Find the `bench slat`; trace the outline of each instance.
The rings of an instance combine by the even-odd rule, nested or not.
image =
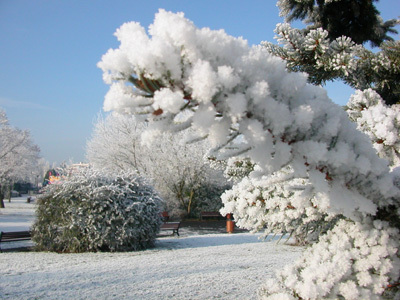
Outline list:
[[[0,245],[4,242],[16,242],[28,240],[31,240],[31,232],[29,231],[17,231],[15,232],[0,232]],[[0,246],[0,252],[2,251]]]
[[[30,235],[29,237],[25,236],[21,237],[14,237],[8,238],[6,237],[1,239],[1,242],[10,242],[24,240],[29,240],[31,239]]]
[[[27,231],[21,231],[17,232],[1,232],[0,237],[0,242],[7,242],[23,240],[27,240],[31,239],[31,232]]]

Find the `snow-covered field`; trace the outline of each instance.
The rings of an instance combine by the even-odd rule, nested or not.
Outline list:
[[[154,249],[138,252],[112,253],[61,254],[38,252],[6,252],[0,254],[0,299],[186,299],[256,299],[256,291],[267,278],[273,277],[275,271],[294,261],[301,254],[302,248],[271,242],[258,241],[258,236],[248,233],[200,235],[183,228],[181,237],[159,238]],[[6,202],[6,208],[0,210],[0,231],[28,229],[34,218],[34,204],[26,204],[26,198],[13,199],[11,203]]]

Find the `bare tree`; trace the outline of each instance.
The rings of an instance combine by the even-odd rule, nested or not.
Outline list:
[[[6,190],[10,188],[11,183],[20,180],[30,181],[36,176],[40,149],[32,141],[28,131],[18,129],[11,126],[4,111],[0,109],[0,207],[4,209],[4,194]]]
[[[133,169],[139,171],[145,170],[144,166],[139,164],[141,163],[137,156],[141,155],[142,148],[140,144],[140,135],[143,130],[143,125],[138,125],[133,117],[117,114],[112,114],[106,117],[99,115],[94,127],[91,139],[87,142],[86,151],[86,155],[91,164],[98,168],[114,171]]]
[[[93,131],[92,137],[87,144],[87,158],[94,167],[116,172],[121,171],[135,170],[142,176],[150,180],[156,189],[165,200],[167,210],[173,215],[193,215],[202,207],[212,207],[217,210],[221,205],[219,197],[228,185],[221,172],[211,169],[204,159],[208,149],[207,142],[192,144],[184,143],[187,138],[187,133],[166,133],[149,143],[143,144],[141,136],[145,126],[137,123],[135,117],[114,113],[106,117],[99,117]]]

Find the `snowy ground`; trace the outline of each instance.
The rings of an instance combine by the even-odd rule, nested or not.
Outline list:
[[[256,299],[256,291],[267,278],[273,277],[276,270],[294,261],[301,254],[302,248],[271,242],[260,242],[258,236],[248,233],[199,235],[195,232],[182,229],[182,237],[159,238],[154,249],[139,252],[115,253],[61,254],[39,252],[6,252],[0,254],[0,299],[186,299]],[[34,218],[33,214],[34,204],[26,204],[26,199],[14,200],[10,203],[6,202],[6,208],[0,210],[0,230],[21,230],[28,229]]]

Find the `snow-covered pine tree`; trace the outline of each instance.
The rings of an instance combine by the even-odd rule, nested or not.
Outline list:
[[[309,25],[306,30],[321,28],[327,31],[330,40],[334,40],[342,36],[348,37],[358,44],[362,44],[369,42],[374,46],[379,46],[382,42],[394,40],[388,34],[397,32],[394,28],[398,20],[392,19],[384,22],[380,16],[379,12],[373,3],[380,0],[279,0],[277,4],[280,10],[280,16],[284,17],[286,22],[290,22],[296,20],[303,20]]]
[[[363,44],[368,41],[374,46],[379,46],[382,42],[394,40],[387,33],[397,33],[394,27],[396,24],[397,20],[393,19],[384,22],[374,4],[377,0],[279,0],[278,4],[280,11],[280,15],[285,18],[286,22],[290,22],[296,20],[305,20],[309,25],[306,30],[320,28],[325,30],[329,33],[329,37],[332,41],[341,36],[346,36],[350,38],[357,44]]]
[[[275,31],[278,37],[278,40],[283,46],[276,45],[270,42],[261,43],[273,54],[283,59],[287,62],[287,68],[291,71],[300,71],[309,74],[309,82],[317,85],[338,79],[344,82],[354,88],[362,90],[372,88],[378,92],[388,105],[399,102],[400,88],[400,84],[398,79],[400,75],[400,41],[392,41],[381,44],[381,50],[375,53],[354,42],[349,37],[341,36],[334,40],[329,40],[329,33],[321,28],[313,29],[306,33],[302,30],[293,28],[287,23],[282,24],[278,24]]]
[[[344,217],[344,221],[337,224],[327,232],[324,239],[310,247],[299,262],[287,270],[291,286],[283,281],[283,276],[279,277],[272,289],[263,290],[262,297],[271,299],[378,298],[385,294],[391,297],[399,297],[398,288],[388,289],[399,281],[399,233],[398,228],[400,191],[394,184],[394,175],[390,171],[387,161],[379,158],[368,137],[356,129],[342,108],[331,102],[322,88],[307,84],[307,77],[303,74],[287,72],[285,63],[273,56],[263,47],[257,46],[249,47],[243,39],[230,37],[223,31],[213,31],[207,28],[198,29],[180,13],[174,14],[160,10],[149,30],[150,38],[138,23],[131,22],[123,25],[115,33],[121,44],[118,49],[111,49],[103,57],[98,66],[103,69],[105,81],[111,85],[104,102],[104,109],[141,115],[149,124],[145,137],[150,140],[158,132],[168,130],[174,132],[191,128],[198,131],[197,139],[208,138],[211,147],[210,156],[222,159],[241,155],[249,157],[257,166],[249,177],[262,179],[290,166],[296,178],[307,177],[310,181],[309,194],[318,195],[321,204],[315,207],[320,213]],[[316,269],[313,260],[318,255],[320,265],[326,265],[340,257],[341,269],[334,277],[327,277],[331,269]],[[367,247],[359,248],[372,231],[374,243]],[[192,115],[183,122],[179,122],[179,113],[190,110]],[[387,211],[390,206],[392,211],[392,218],[387,220],[382,212]],[[342,256],[343,249],[347,249],[350,255]],[[298,202],[307,202],[310,198],[304,197]],[[348,238],[351,231],[360,233]],[[377,246],[371,254],[373,244]]]
[[[32,227],[33,237],[39,250],[63,252],[110,251],[126,251],[146,249],[153,245],[161,223],[160,213],[161,201],[150,186],[133,173],[107,174],[90,168],[86,170],[78,171],[56,183],[47,186],[44,194],[38,198],[37,213],[37,219]]]
[[[277,45],[270,42],[263,42],[264,46],[273,54],[287,61],[287,68],[291,71],[299,71],[309,73],[309,82],[319,85],[337,79],[342,80],[353,88],[363,90],[372,88],[383,98],[386,104],[390,105],[398,102],[400,95],[400,42],[392,39],[388,34],[397,32],[394,28],[400,21],[395,19],[383,22],[371,0],[349,0],[319,1],[314,5],[315,1],[305,0],[300,1],[282,0],[277,3],[282,14],[288,22],[295,19],[303,19],[312,24],[303,29],[292,28],[289,23],[278,24],[275,30],[278,41],[282,46]],[[368,41],[381,48],[379,52],[367,50],[362,44]]]
[[[400,75],[400,43],[387,36],[387,33],[395,33],[394,26],[398,20],[390,20],[383,23],[371,1],[316,1],[297,1],[283,0],[278,2],[282,14],[288,22],[297,19],[304,19],[311,25],[301,30],[292,28],[289,24],[278,24],[276,31],[282,47],[267,42],[263,43],[270,52],[286,60],[288,69],[292,71],[302,71],[309,74],[309,81],[315,84],[321,84],[329,80],[341,79],[354,88],[359,89],[351,98],[346,108],[351,120],[358,124],[358,128],[368,134],[380,156],[389,160],[390,166],[394,168],[399,165],[399,145],[397,141],[399,137],[398,105],[394,105],[400,100],[400,83],[398,79]],[[381,50],[378,54],[366,49],[360,44],[368,41],[377,46],[377,32],[383,36],[380,40]],[[364,27],[360,34],[360,24],[369,20],[369,24]],[[370,11],[365,14],[361,14],[367,7]],[[346,14],[356,9],[356,14]],[[337,24],[333,15],[341,22]],[[348,36],[360,43],[356,44]],[[370,18],[375,18],[376,22]]]

